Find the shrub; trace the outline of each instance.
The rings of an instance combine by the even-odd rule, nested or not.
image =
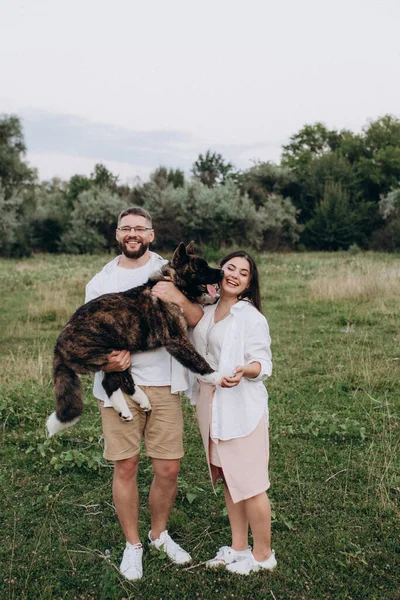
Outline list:
[[[79,194],[75,204],[69,228],[61,237],[60,246],[61,250],[68,253],[93,253],[111,249],[115,244],[116,217],[126,206],[126,201],[118,195],[107,190],[93,188]]]

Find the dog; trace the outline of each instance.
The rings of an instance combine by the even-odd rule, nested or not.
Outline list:
[[[195,350],[188,337],[186,321],[180,308],[169,302],[164,302],[152,295],[151,291],[157,282],[170,279],[191,301],[195,301],[207,292],[215,296],[214,284],[220,284],[224,272],[210,267],[205,260],[194,253],[194,241],[186,247],[182,242],[176,249],[170,263],[163,266],[160,272],[150,277],[146,284],[118,293],[104,294],[80,307],[70,319],[61,332],[55,345],[53,367],[53,377],[56,399],[56,411],[49,416],[46,423],[47,435],[50,437],[77,422],[83,410],[83,392],[78,374],[94,373],[102,369],[107,363],[109,352],[126,349],[132,353],[143,352],[163,347],[184,366],[208,383],[218,385],[224,376],[214,370]],[[132,397],[146,411],[151,409],[147,396],[135,385],[129,368],[122,372],[109,372],[104,374],[103,386],[114,408],[125,422],[133,418],[122,392]]]

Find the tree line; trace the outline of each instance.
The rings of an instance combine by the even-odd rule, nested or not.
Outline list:
[[[2,115],[0,119],[0,256],[29,256],[33,251],[79,253],[92,253],[112,249],[115,245],[115,220],[118,213],[129,205],[142,206],[152,214],[159,244],[166,248],[175,246],[179,241],[193,239],[200,245],[218,248],[231,245],[252,247],[261,250],[344,250],[354,248],[393,251],[400,249],[400,119],[387,115],[368,123],[358,135],[348,130],[331,130],[321,123],[306,125],[283,146],[280,164],[256,162],[246,170],[239,171],[219,154],[210,150],[199,156],[192,166],[190,179],[181,170],[159,166],[151,175],[149,181],[130,187],[119,182],[119,177],[110,172],[103,164],[96,164],[90,176],[75,174],[67,182],[56,178],[40,183],[36,171],[28,165],[25,158],[26,148],[20,119],[14,115]]]

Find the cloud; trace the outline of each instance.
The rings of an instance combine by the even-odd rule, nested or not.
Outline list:
[[[120,175],[120,181],[130,183],[137,175],[143,180],[147,179],[151,171],[161,165],[171,168],[181,168],[188,176],[194,162],[200,154],[209,149],[221,153],[225,160],[233,163],[237,169],[249,168],[254,160],[279,160],[280,142],[245,144],[229,144],[200,139],[184,131],[172,130],[137,131],[109,124],[94,122],[78,116],[48,112],[41,110],[26,110],[21,111],[29,161],[38,169],[40,179],[48,179],[55,176],[65,179],[76,173],[89,174],[96,163],[103,163],[114,173]]]
[[[134,131],[117,126],[93,122],[80,117],[34,110],[24,112],[22,116],[27,145],[31,153],[53,152],[89,158],[101,156],[104,161],[109,160],[146,166],[157,165],[163,160],[173,159],[177,151],[176,144],[181,143],[186,143],[192,138],[188,133],[176,131]]]
[[[105,160],[100,157],[89,158],[84,156],[71,155],[57,152],[47,153],[28,152],[26,157],[30,164],[30,166],[38,169],[39,178],[42,180],[49,180],[55,176],[63,180],[67,180],[75,174],[85,175],[89,176],[93,171],[96,163],[102,163],[115,175],[119,175],[119,183],[125,183],[132,186],[140,180],[144,181],[148,180],[150,174],[153,169],[145,166],[109,160]]]

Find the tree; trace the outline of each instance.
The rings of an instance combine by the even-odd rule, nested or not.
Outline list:
[[[295,198],[295,203],[296,207],[299,211],[299,222],[304,224],[314,216],[316,208],[323,199],[327,188],[331,184],[340,184],[341,190],[346,192],[347,196],[355,204],[361,201],[361,193],[359,187],[359,182],[356,171],[346,158],[339,153],[335,152],[330,152],[317,157],[302,168],[301,172],[297,172],[297,178],[300,188],[300,192]]]
[[[335,151],[339,148],[344,132],[340,133],[334,130],[328,130],[323,123],[318,122],[313,125],[306,125],[296,134],[290,138],[290,143],[283,146],[282,159],[282,164],[296,169],[303,167],[309,163],[315,158],[322,156],[328,152]]]
[[[180,241],[194,239],[198,244],[215,248],[230,245],[248,245],[259,249],[263,248],[274,249],[285,247],[293,247],[299,237],[300,228],[296,222],[296,210],[289,198],[285,198],[273,193],[258,211],[252,200],[230,179],[225,185],[210,188],[197,181],[175,189],[171,184],[162,190],[152,182],[145,187],[144,206],[152,215],[157,235],[163,246],[174,247]]]
[[[68,195],[70,185],[57,178],[53,178],[52,180],[44,182],[36,187],[36,210],[31,223],[32,229],[32,236],[34,248],[46,252],[54,253],[59,251],[60,241],[63,234],[67,229],[69,225],[71,217],[71,208],[70,199]]]
[[[175,187],[171,184],[162,188],[153,181],[144,185],[141,189],[141,198],[143,207],[150,212],[156,232],[155,240],[153,244],[156,248],[159,244],[163,248],[175,248],[179,242],[184,239],[184,235],[180,218],[183,213],[184,199],[187,192],[185,187]]]
[[[150,177],[150,181],[157,185],[161,189],[165,189],[170,183],[174,188],[183,187],[185,183],[184,171],[178,169],[168,169],[164,166],[160,166],[151,173]]]
[[[24,207],[27,202],[26,196],[30,194],[28,190],[22,190],[13,193],[11,196],[7,196],[0,185],[0,255],[7,257],[18,257],[29,256],[32,251],[32,246],[31,223],[29,216],[24,216]]]
[[[80,194],[76,201],[69,229],[63,234],[60,244],[60,250],[65,252],[82,254],[85,253],[92,253],[105,250],[110,251],[115,244],[116,217],[126,206],[126,201],[118,195],[114,194],[107,190],[102,190],[94,188]]]
[[[380,200],[381,196],[386,194],[392,189],[400,187],[400,120],[388,115],[380,118],[375,121],[371,121],[363,130],[365,152],[356,165],[358,177],[364,196],[378,205]]]
[[[226,163],[221,154],[212,153],[209,149],[204,156],[200,154],[197,160],[193,165],[192,172],[195,178],[208,187],[211,188],[219,184],[224,184],[232,173],[234,168],[231,163]]]
[[[379,250],[394,251],[400,249],[400,189],[392,190],[387,195],[382,195],[379,204],[379,211],[384,221],[384,226],[374,232],[372,243],[373,249]]]
[[[297,211],[291,196],[297,196],[300,190],[293,170],[286,166],[277,165],[270,162],[264,163],[260,162],[240,175],[239,180],[242,191],[246,192],[254,203],[261,224],[262,234],[262,240],[257,244],[261,248],[272,250],[293,247],[298,240],[302,227],[297,222]]]
[[[0,183],[2,187],[5,198],[9,198],[19,190],[35,181],[37,175],[35,170],[30,168],[23,160],[26,150],[21,123],[18,117],[14,115],[2,115],[0,118]]]
[[[340,183],[334,182],[326,183],[324,197],[318,204],[316,208],[314,217],[306,223],[303,238],[306,244],[310,247],[317,250],[326,250],[330,251],[335,250],[346,249],[353,243],[358,243],[360,240],[359,223],[359,218],[356,212],[351,210],[349,199],[348,192],[341,187]]]
[[[150,182],[154,183],[159,189],[164,189],[167,187],[168,183],[168,172],[166,167],[162,166],[161,166],[156,169],[150,174]]]
[[[106,166],[100,163],[97,163],[94,168],[94,171],[91,173],[90,178],[94,186],[98,187],[100,189],[107,189],[113,192],[115,192],[117,188],[117,184],[119,177],[112,174],[106,167]]]
[[[356,176],[355,172],[346,157],[340,154],[340,145],[343,139],[347,140],[351,132],[330,130],[322,123],[318,122],[313,125],[306,125],[296,134],[291,137],[288,145],[283,146],[282,159],[282,165],[290,168],[296,180],[298,188],[293,196],[294,203],[299,212],[299,222],[305,223],[314,217],[316,206],[323,200],[325,185],[330,182],[340,182],[347,189],[352,198],[356,196],[354,188]]]
[[[67,192],[68,204],[72,211],[75,202],[80,194],[81,193],[90,189],[92,185],[91,179],[84,175],[75,174],[71,177],[68,184],[67,188]]]
[[[383,221],[378,209],[380,197],[391,190],[400,187],[400,120],[387,115],[369,123],[358,135],[346,130],[338,131],[330,130],[321,123],[307,125],[291,138],[290,143],[283,148],[282,162],[294,171],[300,192],[292,198],[299,212],[299,221],[307,225],[300,241],[304,243],[312,238],[310,233],[316,226],[316,218],[320,230],[324,211],[327,207],[326,194],[331,194],[328,190],[340,185],[341,193],[347,197],[351,214],[356,215],[354,236],[362,240],[365,246],[375,230],[382,230]]]
[[[260,248],[275,251],[286,248],[293,248],[299,240],[300,234],[303,228],[297,221],[297,211],[290,198],[281,196],[280,194],[272,193],[263,204],[258,211],[258,215],[262,228],[262,241],[259,245]]]
[[[170,169],[167,177],[168,183],[172,184],[172,185],[175,189],[184,186],[185,182],[184,172],[182,170],[178,169]]]
[[[300,194],[300,189],[296,179],[296,176],[293,170],[286,166],[277,165],[271,162],[258,162],[251,168],[239,175],[238,182],[242,190],[250,196],[254,203],[257,209],[264,205],[268,198],[273,194],[278,194],[283,197],[295,198]]]

